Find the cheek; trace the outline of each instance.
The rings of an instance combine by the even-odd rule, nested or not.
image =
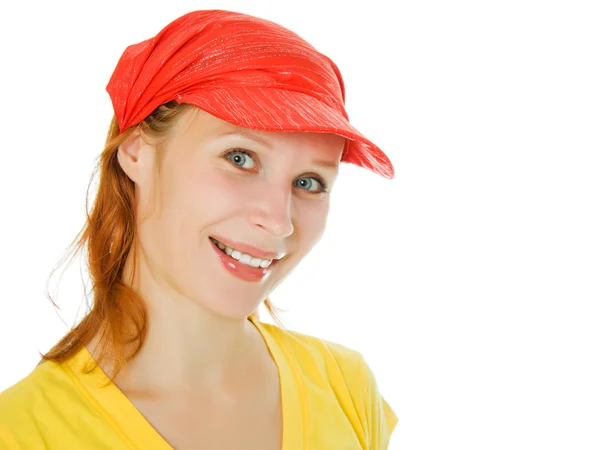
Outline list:
[[[325,229],[329,210],[329,200],[319,200],[311,201],[301,200],[295,205],[294,214],[294,226],[299,240],[299,244],[302,248],[302,252],[308,252],[320,239]]]
[[[173,202],[177,205],[178,213],[184,215],[197,226],[211,225],[238,213],[244,206],[246,189],[241,181],[232,177],[213,167],[208,167],[200,169],[196,168],[185,169],[177,182],[177,187],[172,197]]]

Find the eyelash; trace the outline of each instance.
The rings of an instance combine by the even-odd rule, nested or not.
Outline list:
[[[253,160],[255,160],[255,154],[249,151],[242,148],[235,148],[225,151],[222,156],[226,159],[233,165],[238,168],[242,170],[247,170],[233,163],[228,157],[232,154],[236,153],[240,153],[245,155],[249,157]],[[314,192],[312,191],[305,191],[312,194],[320,194],[329,192],[327,183],[319,176],[309,176],[300,178],[313,178],[320,186],[322,190]]]

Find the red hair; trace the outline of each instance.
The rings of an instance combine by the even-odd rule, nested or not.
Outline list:
[[[160,161],[169,133],[177,119],[186,111],[195,106],[171,101],[159,107],[139,125],[131,127],[121,134],[115,116],[111,121],[104,149],[100,156],[95,170],[90,180],[90,186],[95,176],[99,171],[99,185],[91,212],[88,208],[89,192],[86,202],[87,219],[84,226],[70,245],[61,263],[71,254],[71,260],[85,249],[87,253],[87,267],[91,280],[93,304],[82,320],[45,354],[41,354],[40,364],[45,361],[62,362],[70,358],[95,337],[99,337],[99,350],[98,363],[108,357],[113,361],[112,379],[116,376],[125,364],[136,356],[145,342],[147,331],[147,313],[144,301],[122,278],[125,263],[131,252],[135,268],[137,257],[134,183],[121,168],[117,158],[117,149],[138,128],[141,134],[155,142],[158,155],[157,171],[160,172]],[[271,316],[279,322],[274,306],[267,298],[264,303]],[[46,294],[52,303],[57,306],[47,290]],[[258,318],[257,310],[252,316]],[[134,349],[127,353],[126,348]]]

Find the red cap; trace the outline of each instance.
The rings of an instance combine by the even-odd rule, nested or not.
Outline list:
[[[191,12],[173,21],[152,38],[126,48],[117,65],[106,88],[110,96],[121,133],[128,128],[141,122],[159,106],[172,100],[193,105],[221,119],[242,127],[267,131],[291,131],[332,133],[348,139],[341,160],[369,169],[387,178],[394,178],[394,169],[388,157],[349,123],[344,104],[345,99],[344,84],[339,69],[332,61],[290,30],[269,21],[234,12],[212,10]]]

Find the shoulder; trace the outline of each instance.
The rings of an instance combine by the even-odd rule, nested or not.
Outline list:
[[[29,442],[40,434],[40,427],[44,425],[41,420],[43,413],[47,407],[48,401],[48,396],[52,396],[52,392],[63,382],[61,379],[63,375],[60,366],[51,362],[45,362],[36,367],[25,377],[0,393],[0,449],[9,448],[19,448],[23,443],[21,438],[26,436]]]
[[[85,412],[86,402],[77,381],[64,364],[46,361],[36,367],[25,377],[12,386],[0,393],[0,449],[35,448],[45,448],[45,444],[48,433],[58,433],[68,426],[69,421]]]
[[[294,331],[286,330],[274,325],[262,324],[266,331],[274,337],[284,352],[304,378],[310,378],[311,383],[332,390],[339,401],[347,405],[351,405],[361,425],[370,448],[377,449],[387,448],[391,434],[399,420],[379,390],[375,375],[361,353],[344,345]]]
[[[276,340],[286,355],[298,363],[302,367],[311,367],[315,369],[326,370],[329,375],[336,370],[351,378],[366,376],[367,365],[361,353],[344,345],[306,334],[281,328],[274,325],[262,323],[263,328]]]
[[[4,419],[12,413],[17,412],[34,405],[45,395],[45,391],[49,386],[60,382],[61,373],[62,371],[58,365],[52,362],[45,362],[37,366],[25,377],[0,393],[0,418]]]

